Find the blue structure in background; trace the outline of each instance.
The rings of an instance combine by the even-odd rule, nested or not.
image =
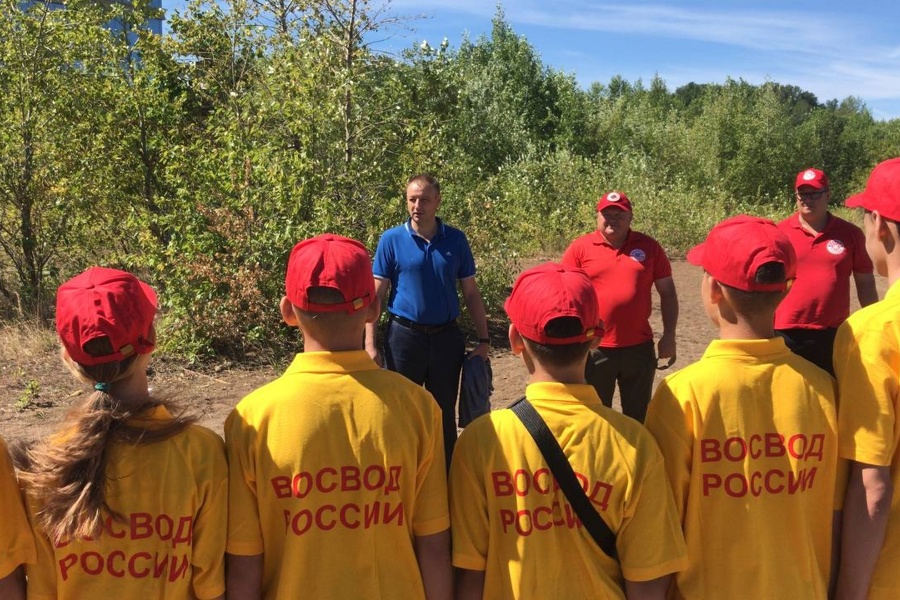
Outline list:
[[[151,19],[149,23],[149,28],[151,32],[157,35],[162,35],[162,31],[163,19],[161,18],[159,19]],[[162,9],[162,0],[151,0],[150,4],[152,8],[157,9]]]
[[[162,35],[162,28],[163,18],[149,20],[146,26],[148,30],[157,35]],[[117,18],[107,24],[108,28],[112,31],[120,33],[123,29],[123,25]],[[58,10],[65,9],[65,5],[61,2],[51,1],[46,3],[51,9]],[[38,4],[38,0],[24,0],[20,5],[23,10],[34,4]],[[156,9],[162,9],[162,0],[150,0],[150,7]],[[128,4],[127,0],[126,1],[118,0],[97,0],[101,3],[108,5],[115,2],[123,4]],[[134,38],[133,32],[129,37]],[[136,39],[129,40],[134,43]]]
[[[152,32],[157,35],[162,35],[162,19],[150,19],[146,27]],[[120,22],[113,20],[108,25],[111,30],[118,32],[122,31],[122,26]],[[161,9],[162,5],[162,0],[150,0],[150,7],[154,9]],[[132,43],[137,40],[131,40]],[[128,2],[120,2],[124,4]],[[113,0],[114,2],[120,0]]]

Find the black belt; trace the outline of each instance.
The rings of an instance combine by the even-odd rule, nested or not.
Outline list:
[[[402,326],[419,333],[428,334],[438,333],[456,325],[456,319],[440,325],[426,325],[417,323],[403,317],[390,313],[389,318]]]

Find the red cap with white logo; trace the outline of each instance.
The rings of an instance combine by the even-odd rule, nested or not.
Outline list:
[[[627,196],[623,193],[615,191],[611,191],[603,195],[599,200],[597,206],[597,212],[601,211],[606,208],[616,208],[628,212],[632,212],[632,206],[630,201]]]
[[[796,175],[795,189],[799,189],[802,187],[809,187],[818,190],[827,189],[829,186],[829,181],[827,175],[821,170],[812,168],[808,168]]]

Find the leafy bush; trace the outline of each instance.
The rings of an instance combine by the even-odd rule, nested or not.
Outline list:
[[[772,82],[758,86],[730,79],[721,84],[690,84],[671,93],[663,80],[629,82],[620,77],[580,90],[573,76],[544,66],[534,48],[497,13],[491,35],[454,47],[421,45],[396,59],[371,51],[371,32],[392,26],[376,2],[281,3],[194,0],[170,21],[171,37],[157,38],[140,28],[157,10],[139,2],[128,12],[119,4],[73,0],[64,11],[0,0],[0,316],[49,318],[56,284],[93,263],[130,268],[159,288],[163,306],[162,339],[167,351],[199,360],[215,354],[280,353],[295,346],[295,335],[281,324],[277,309],[288,252],[298,239],[328,231],[361,239],[372,251],[382,231],[404,220],[403,182],[414,173],[429,171],[443,182],[442,217],[465,232],[471,241],[489,313],[496,317],[523,258],[559,255],[575,236],[594,228],[596,198],[613,188],[624,192],[635,202],[635,228],[653,235],[676,257],[701,239],[716,221],[741,211],[780,218],[791,212],[793,175],[811,164],[830,172],[836,201],[861,188],[871,166],[897,152],[900,121],[876,122],[856,98],[820,103],[809,92]],[[114,17],[125,26],[114,34],[104,27]]]

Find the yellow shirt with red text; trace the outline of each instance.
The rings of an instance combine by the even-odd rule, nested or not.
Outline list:
[[[70,540],[58,545],[53,544],[34,521],[39,502],[26,491],[29,516],[35,531],[38,553],[37,562],[26,566],[29,599],[75,600],[99,598],[156,600],[210,599],[224,594],[224,559],[227,511],[227,466],[222,438],[202,426],[193,425],[163,441],[136,445],[116,443],[108,449],[106,499],[111,509],[123,517],[121,521],[108,516],[102,534],[95,539]],[[170,413],[161,405],[132,423],[153,427],[153,422],[171,419]]]
[[[441,533],[449,527],[440,409],[430,394],[398,373],[380,369],[364,351],[314,352],[298,354],[283,376],[253,392],[239,403],[226,422],[225,435],[231,473],[228,552],[238,556],[264,555],[263,597],[268,599],[321,598],[424,598],[424,588],[414,550],[414,537]]]
[[[832,520],[842,497],[844,475],[839,476],[834,381],[826,372],[790,352],[781,338],[745,340],[714,340],[698,361],[663,380],[649,405],[646,424],[662,449],[688,547],[689,567],[677,575],[673,597],[693,599],[724,598],[755,598],[825,599],[830,571]]]
[[[540,450],[516,415],[510,410],[497,410],[474,421],[464,430],[456,446],[451,466],[450,485],[454,567],[485,572],[484,598],[624,598],[624,579],[647,582],[686,567],[685,547],[659,450],[649,433],[635,421],[601,405],[593,386],[544,382],[529,384],[526,396],[554,434],[591,501],[615,535],[620,563],[605,555],[582,525],[552,476]]]

